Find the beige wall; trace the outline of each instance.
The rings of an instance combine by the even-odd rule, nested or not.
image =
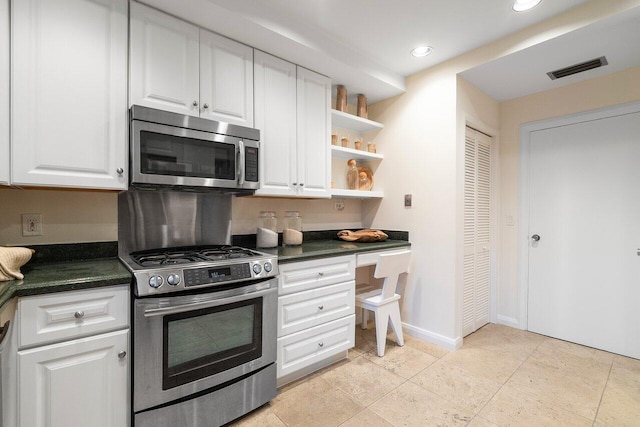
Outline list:
[[[117,241],[117,193],[113,192],[21,189],[0,188],[0,204],[2,208],[0,215],[0,245],[26,245],[60,243]],[[283,219],[285,210],[299,210],[303,219],[304,230],[355,228],[361,227],[361,202],[357,200],[345,200],[345,208],[340,212],[333,210],[333,200],[306,200],[271,198],[244,197],[234,199],[233,204],[232,234],[248,234],[255,233],[256,219],[261,210],[275,210],[279,219]],[[43,236],[22,236],[21,217],[22,213],[41,213],[43,218]]]
[[[631,69],[552,90],[546,91],[500,103],[500,188],[501,210],[500,242],[501,254],[500,258],[499,295],[498,312],[503,322],[516,325],[518,317],[518,227],[519,143],[519,129],[521,124],[640,100],[640,66]],[[506,216],[513,216],[516,226],[506,226]]]
[[[593,0],[576,8],[409,77],[406,93],[370,106],[369,117],[386,125],[373,142],[384,149],[385,158],[376,173],[376,180],[383,183],[385,198],[381,201],[363,202],[363,225],[378,228],[401,228],[409,231],[414,255],[411,271],[404,286],[403,321],[410,333],[447,346],[460,345],[460,327],[462,180],[464,125],[466,121],[476,122],[496,131],[496,137],[502,138],[498,104],[468,83],[456,77],[460,72],[561,35],[639,5],[639,0]],[[502,302],[501,290],[498,286],[498,316],[512,304],[506,291],[507,303]],[[413,208],[403,208],[403,194],[413,193],[414,204]],[[502,252],[498,247],[497,260],[500,269]],[[512,260],[506,256],[507,270]],[[497,235],[504,229],[498,224]],[[507,150],[501,158],[511,154]]]

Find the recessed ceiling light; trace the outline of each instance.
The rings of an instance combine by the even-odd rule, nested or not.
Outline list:
[[[433,49],[431,46],[421,46],[414,48],[411,52],[412,55],[416,57],[423,57],[428,55],[432,53]]]
[[[533,8],[539,4],[542,0],[515,0],[513,7],[513,11],[520,12],[527,11]]]

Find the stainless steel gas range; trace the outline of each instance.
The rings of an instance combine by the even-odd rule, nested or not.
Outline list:
[[[119,256],[134,275],[132,311],[132,420],[136,427],[189,426],[218,426],[231,421],[271,400],[276,394],[276,346],[277,282],[274,277],[278,273],[277,256],[230,245],[231,195],[200,192],[150,191],[130,191],[119,194]]]

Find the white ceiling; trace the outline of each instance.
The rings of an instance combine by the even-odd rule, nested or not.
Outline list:
[[[405,88],[405,77],[572,8],[589,0],[543,0],[541,4],[529,12],[517,13],[512,11],[513,0],[201,0],[139,0],[229,37],[311,69],[330,76],[334,84],[345,84],[352,100],[356,93],[365,93],[371,103],[402,93]],[[512,97],[508,92],[492,95],[493,85],[486,83],[487,77],[494,75],[495,69],[477,67],[464,76],[493,96]],[[557,67],[543,67],[545,72],[591,58],[581,56],[572,48],[573,55],[554,54],[552,64],[561,64]],[[496,62],[495,66],[506,76],[516,75],[507,67],[532,63],[525,55],[502,64]],[[416,58],[410,55],[410,50],[420,44],[433,45],[434,53],[426,58]],[[536,51],[536,61],[546,60],[546,55]],[[522,80],[512,83],[517,89],[523,85]],[[576,62],[569,58],[580,57]]]

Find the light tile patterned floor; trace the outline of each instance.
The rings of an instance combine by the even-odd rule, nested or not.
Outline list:
[[[348,359],[282,388],[279,396],[268,404],[233,424],[237,427],[260,426],[382,427],[397,426],[468,426],[472,427],[541,426],[640,426],[640,361],[499,325],[489,324],[466,338],[462,349],[453,352],[405,335],[405,347],[398,347],[392,340],[388,340],[385,356],[379,359],[375,352],[375,330],[356,330],[356,347],[350,351]]]

